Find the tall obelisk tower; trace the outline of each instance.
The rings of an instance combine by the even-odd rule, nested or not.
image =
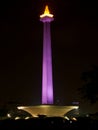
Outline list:
[[[43,23],[43,55],[42,70],[42,104],[53,104],[53,86],[52,71],[52,59],[51,44],[51,37],[50,26],[50,22],[53,21],[53,16],[54,15],[50,14],[47,4],[45,8],[44,14],[40,15],[40,21],[44,22]]]
[[[29,113],[34,117],[34,116],[43,115],[47,115],[48,117],[52,117],[57,116],[61,117],[67,113],[67,112],[73,110],[71,109],[76,109],[79,107],[77,106],[66,106],[48,105],[49,104],[53,104],[53,90],[52,73],[52,60],[51,45],[51,41],[50,24],[52,20],[53,22],[53,16],[49,11],[48,6],[46,6],[45,9],[44,14],[40,15],[40,19],[43,23],[44,26],[43,31],[43,57],[42,74],[42,105],[26,106],[20,106],[16,108],[21,109]],[[47,104],[47,105],[43,105],[46,104]],[[54,112],[55,111],[57,112]]]

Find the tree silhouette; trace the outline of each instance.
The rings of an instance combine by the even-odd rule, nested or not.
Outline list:
[[[83,98],[84,98],[90,101],[91,104],[92,102],[92,104],[97,102],[98,100],[98,66],[93,66],[92,69],[91,69],[87,71],[82,73],[81,78],[81,79],[83,82],[83,86],[79,89],[83,96]]]

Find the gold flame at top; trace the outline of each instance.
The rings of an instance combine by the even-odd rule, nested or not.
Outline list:
[[[40,18],[42,18],[46,16],[51,17],[53,17],[53,14],[50,14],[50,12],[47,4],[45,7],[45,9],[44,14],[40,15]]]
[[[50,14],[50,12],[47,4],[45,7],[45,8],[44,14],[47,14],[45,15]]]

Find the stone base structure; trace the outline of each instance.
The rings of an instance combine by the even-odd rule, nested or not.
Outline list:
[[[35,106],[19,106],[18,109],[21,109],[27,112],[33,116],[34,117],[36,117],[40,115],[44,115],[48,117],[62,117],[68,112],[74,109],[78,109],[80,107],[76,106],[65,106],[51,105],[37,105]]]

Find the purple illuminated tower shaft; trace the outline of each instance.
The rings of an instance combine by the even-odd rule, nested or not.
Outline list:
[[[52,61],[51,46],[51,41],[50,26],[50,22],[53,21],[53,18],[47,15],[46,15],[41,18],[40,19],[43,23],[43,57],[42,72],[42,104],[53,104],[53,87],[52,72]]]

